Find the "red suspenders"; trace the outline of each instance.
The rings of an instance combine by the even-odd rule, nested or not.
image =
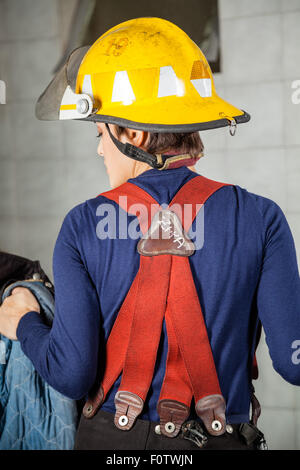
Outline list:
[[[157,408],[160,419],[160,432],[169,437],[174,437],[179,433],[182,423],[189,417],[191,401],[194,395],[196,413],[201,418],[210,434],[219,435],[225,433],[225,400],[222,396],[204,319],[192,275],[188,258],[194,251],[194,245],[186,235],[193,221],[201,207],[212,194],[226,184],[213,181],[198,175],[186,183],[176,194],[167,209],[162,209],[149,194],[134,184],[126,183],[115,189],[101,194],[116,202],[125,210],[130,213],[130,206],[139,202],[147,208],[146,212],[141,210],[138,215],[140,226],[143,236],[137,245],[140,256],[140,267],[115,321],[106,345],[106,363],[101,385],[97,393],[90,396],[82,413],[88,418],[93,417],[105,399],[106,395],[122,372],[122,377],[119,389],[115,396],[115,425],[121,430],[129,430],[141,412],[152,380],[161,333],[163,320],[165,319],[168,339],[168,353],[165,374]],[[188,222],[181,211],[185,204],[190,204],[192,216]]]

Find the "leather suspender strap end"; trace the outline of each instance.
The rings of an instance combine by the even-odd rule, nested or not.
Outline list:
[[[175,400],[168,399],[164,399],[159,401],[157,408],[158,413],[160,417],[160,432],[167,437],[176,437],[180,431],[182,425],[187,419],[189,415],[190,411],[189,407],[183,403],[179,402]]]
[[[195,405],[197,415],[201,418],[209,434],[216,436],[224,434],[226,430],[226,421],[225,414],[226,406],[224,396],[215,394],[217,395],[209,395],[204,397],[197,401],[196,406]]]
[[[93,397],[89,397],[89,398],[85,404],[82,411],[83,415],[87,418],[92,418],[96,413],[101,406],[103,402],[104,398],[104,391],[101,385],[95,396]]]
[[[259,402],[257,398],[254,393],[255,393],[255,391],[253,385],[252,386],[251,407],[251,425],[252,423],[255,427],[257,424],[258,418],[260,417],[261,411],[261,407]]]
[[[115,396],[115,402],[116,410],[114,422],[117,428],[125,431],[130,430],[138,417],[142,411],[144,406],[144,402],[141,397],[131,392],[125,391],[118,391]]]

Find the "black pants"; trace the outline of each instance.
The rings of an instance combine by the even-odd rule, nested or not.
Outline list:
[[[209,436],[207,443],[204,448],[199,448],[196,444],[186,439],[179,435],[174,438],[169,438],[155,433],[155,427],[158,423],[138,419],[130,431],[123,431],[117,428],[114,424],[114,414],[100,410],[92,419],[87,419],[83,416],[81,417],[75,443],[75,450],[175,450],[242,450],[254,450],[253,445],[247,446],[242,439],[239,433],[239,424],[232,424],[233,434],[226,433],[220,436]]]

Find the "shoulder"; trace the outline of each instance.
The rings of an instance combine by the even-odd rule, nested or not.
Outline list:
[[[108,202],[108,199],[104,195],[100,194],[93,198],[88,199],[78,204],[72,208],[68,211],[64,218],[63,223],[64,224],[72,226],[75,226],[83,222],[87,222],[91,218],[96,215],[97,209],[99,205]]]
[[[79,247],[85,246],[87,242],[91,242],[96,237],[97,225],[101,219],[107,216],[116,215],[117,212],[115,208],[111,206],[112,201],[101,194],[93,198],[88,199],[83,202],[78,204],[69,210],[65,216],[60,231],[60,236],[71,241]]]
[[[250,191],[245,188],[235,184],[224,182],[224,186],[221,186],[210,198],[212,204],[215,203],[219,207],[226,211],[227,209],[236,213],[241,217],[248,218],[256,221],[260,225],[262,229],[266,231],[277,222],[278,223],[287,224],[286,219],[282,209],[274,200],[256,193]],[[221,183],[219,180],[214,182]]]
[[[258,211],[262,217],[266,217],[269,213],[283,213],[281,208],[276,202],[269,198],[247,190],[247,189],[235,184],[224,182],[222,187],[215,193],[216,197],[231,199],[235,199],[237,203],[243,203],[253,207],[253,209]]]
[[[277,223],[286,223],[286,218],[282,209],[275,201],[267,197],[251,192],[250,192],[243,188],[236,186],[237,190],[242,197],[250,203],[253,207],[259,214],[263,222],[265,228],[267,231],[269,227]]]
[[[280,231],[283,235],[290,231],[286,217],[282,209],[277,202],[269,198],[250,191],[237,185],[231,185],[231,197],[235,199],[238,206],[243,212],[245,217],[248,217],[256,221],[260,224],[266,242],[276,233],[277,235]],[[229,185],[227,192],[229,197],[230,192]]]

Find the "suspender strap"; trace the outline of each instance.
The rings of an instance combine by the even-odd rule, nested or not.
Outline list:
[[[141,267],[147,267],[147,261],[141,262],[147,258],[141,257],[140,262],[140,268],[134,280],[122,305],[109,336],[106,346],[105,368],[102,383],[98,390],[90,392],[89,397],[83,409],[83,413],[86,418],[92,418],[105,400],[107,394],[121,373],[124,366],[135,309],[138,295],[143,295],[141,291],[140,281]],[[134,184],[128,182],[115,189],[100,194],[117,203],[121,208],[130,214],[137,215],[142,233],[146,233],[151,222],[151,218],[160,207],[156,200],[152,198],[149,194]],[[156,275],[154,279],[158,282],[160,278]],[[142,207],[143,205],[147,210],[143,212]],[[122,421],[123,427],[128,427],[128,423],[124,425]],[[139,406],[144,406],[139,400]],[[134,212],[140,208],[139,212]]]
[[[168,301],[172,324],[175,332],[175,337],[179,347],[183,362],[178,364],[178,368],[184,366],[188,375],[191,389],[195,399],[197,413],[201,418],[210,434],[218,435],[225,431],[225,402],[222,396],[204,320],[195,286],[193,280],[188,259],[174,256],[172,260],[172,267]],[[172,391],[165,386],[159,399],[166,399],[172,396]],[[176,391],[179,395],[182,388],[182,371],[177,377]],[[205,406],[207,398],[209,396],[209,409]],[[166,368],[167,377],[170,369]]]
[[[183,421],[187,418],[181,410],[182,423],[173,407],[178,408],[178,401],[186,405],[187,415],[189,410],[191,396],[195,395],[196,411],[203,421],[210,433],[217,435],[223,433],[225,429],[225,402],[221,394],[219,383],[201,308],[191,272],[189,261],[186,257],[173,256],[168,301],[168,308],[165,315],[166,319],[168,338],[168,354],[166,371],[158,405],[158,412],[161,418],[161,432],[171,437],[177,435]],[[189,230],[191,221],[211,194],[224,185],[202,177],[201,185],[196,177],[184,186],[178,192],[170,205],[172,210],[177,213],[186,232]],[[185,204],[191,204],[192,216],[189,220],[182,218],[182,208]],[[209,400],[209,409],[206,405]]]
[[[140,227],[143,234],[146,233],[151,223],[151,221],[156,212],[160,209],[160,206],[154,198],[141,188],[129,182],[127,182],[117,188],[100,194],[116,202],[121,208],[130,214],[138,216]]]
[[[142,410],[152,380],[156,357],[161,334],[163,318],[166,306],[166,300],[169,281],[169,276],[171,261],[171,255],[164,255],[163,263],[158,257],[147,257],[141,256],[141,262],[138,289],[132,322],[128,347],[124,364],[121,384],[115,398],[116,411],[115,424],[123,429],[130,429],[133,423]],[[123,401],[119,402],[120,396],[128,399],[127,406],[133,399],[135,403],[139,396],[140,408],[132,410],[129,404],[128,409],[124,409]]]
[[[122,371],[128,345],[130,331],[134,310],[135,300],[137,292],[139,273],[138,272],[123,303],[116,319],[106,344],[106,353],[104,374],[100,388],[96,391],[91,391],[88,399],[83,409],[83,413],[86,418],[92,418],[96,413],[104,401],[108,392],[118,378]]]
[[[169,437],[174,437],[179,433],[181,426],[187,419],[190,413],[190,404],[193,396],[193,392],[188,374],[182,357],[173,325],[170,310],[168,304],[165,314],[165,318],[167,330],[168,342],[168,353],[166,365],[166,369],[164,378],[157,407],[157,411],[160,417],[160,429],[161,433]]]

